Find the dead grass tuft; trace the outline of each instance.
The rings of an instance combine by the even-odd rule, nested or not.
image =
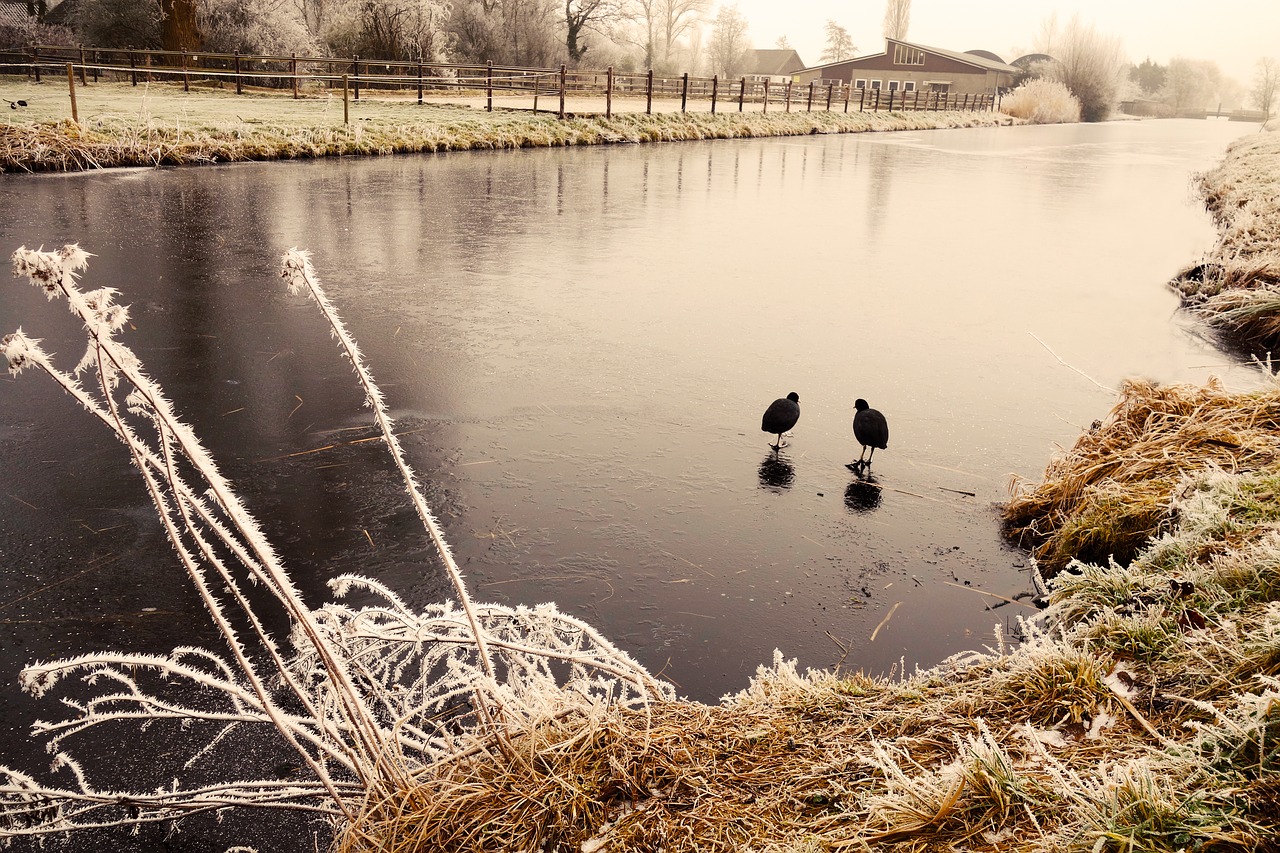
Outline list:
[[[1174,488],[1186,474],[1214,466],[1234,473],[1275,469],[1280,462],[1280,388],[1243,395],[1228,394],[1216,381],[1202,388],[1183,385],[1160,386],[1143,380],[1129,380],[1121,390],[1121,398],[1105,419],[1080,437],[1072,448],[1051,462],[1041,485],[1023,488],[1005,508],[1006,531],[1019,542],[1032,548],[1045,576],[1055,575],[1074,558],[1087,562],[1105,562],[1112,557],[1121,564],[1129,563],[1149,540],[1168,530],[1173,522],[1171,503]]]

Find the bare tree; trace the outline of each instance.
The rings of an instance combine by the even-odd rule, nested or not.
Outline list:
[[[614,0],[564,0],[564,20],[566,27],[566,49],[570,62],[579,63],[589,48],[583,38],[586,32],[597,28],[607,21],[617,17],[618,7]]]
[[[832,20],[828,20],[825,25],[826,37],[825,49],[820,58],[821,63],[838,62],[846,58],[851,57],[856,53],[856,48],[848,31],[843,27],[837,24]]]
[[[699,22],[710,7],[710,0],[660,0],[661,22],[661,32],[663,43],[663,70],[670,72],[673,54],[682,38]]]
[[[778,37],[775,43],[775,48],[780,49],[791,49],[792,47],[787,36],[785,34]]]
[[[1216,64],[1207,61],[1195,60],[1184,57],[1173,57],[1167,66],[1164,85],[1161,91],[1162,100],[1176,111],[1187,109],[1204,109],[1218,91],[1221,74]]]
[[[738,9],[737,4],[721,7],[713,23],[711,35],[708,44],[708,57],[712,72],[723,77],[737,77],[745,63],[746,54],[750,47],[748,36],[748,23]]]
[[[1250,92],[1250,99],[1264,114],[1264,123],[1270,120],[1272,107],[1275,101],[1280,80],[1280,62],[1270,57],[1264,57],[1258,61],[1252,88]]]
[[[1117,38],[1100,34],[1092,24],[1084,25],[1076,15],[1066,27],[1059,32],[1056,25],[1056,18],[1050,18],[1036,42],[1040,51],[1053,56],[1054,60],[1037,69],[1044,76],[1062,83],[1080,100],[1082,119],[1086,121],[1099,121],[1105,119],[1115,107],[1122,77],[1128,66]]]
[[[902,40],[906,38],[909,26],[911,0],[886,0],[886,8],[883,26],[883,35],[887,38]]]

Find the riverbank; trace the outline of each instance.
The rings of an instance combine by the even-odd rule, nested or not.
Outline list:
[[[1244,137],[1231,146],[1222,164],[1197,178],[1206,205],[1219,225],[1220,239],[1202,262],[1186,271],[1173,282],[1185,303],[1233,342],[1261,355],[1280,350],[1280,133],[1264,132]]]
[[[70,120],[70,99],[66,86],[47,81],[43,84],[0,82],[0,96],[11,103],[26,102],[27,106],[0,111],[0,172],[74,171],[110,167],[172,165],[339,156],[738,138],[1007,125],[1015,120],[994,112],[930,112],[890,113],[803,111],[796,104],[790,112],[622,112],[605,119],[603,102],[572,104],[573,109],[599,109],[599,113],[583,111],[561,121],[554,113],[501,109],[491,112],[463,103],[418,104],[411,100],[369,99],[347,102],[350,123],[345,125],[342,93],[295,100],[281,93],[236,95],[229,90],[208,89],[184,93],[179,86],[106,83],[76,88],[79,125]]]
[[[1165,386],[1128,382],[1114,408],[1049,465],[1043,484],[1026,488],[1009,504],[1008,522],[1055,569],[1045,610],[1007,645],[955,658],[929,670],[885,678],[800,672],[782,659],[761,670],[748,689],[718,706],[663,701],[646,714],[609,712],[559,719],[369,807],[343,840],[341,849],[512,849],[725,851],[749,849],[787,851],[903,849],[1164,851],[1271,849],[1280,830],[1280,756],[1273,737],[1280,715],[1280,381],[1244,395],[1217,386]],[[1266,169],[1234,183],[1234,203],[1255,211],[1254,234],[1278,234]],[[1275,237],[1259,236],[1259,249],[1280,247]],[[1233,147],[1227,166],[1253,143]]]

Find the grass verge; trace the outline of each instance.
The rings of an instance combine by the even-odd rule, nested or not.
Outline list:
[[[0,96],[10,101],[26,100],[28,107],[0,111],[0,171],[62,171],[124,166],[151,166],[336,156],[694,140],[1001,125],[1013,122],[1009,117],[990,112],[847,113],[839,112],[767,112],[615,113],[611,118],[585,113],[561,120],[553,114],[501,109],[491,112],[461,104],[416,104],[413,100],[365,99],[349,104],[350,124],[344,124],[341,92],[294,100],[286,94],[249,93],[238,97],[228,90],[206,89],[184,93],[177,85],[105,83],[76,88],[80,124],[72,123],[66,85],[0,82]]]

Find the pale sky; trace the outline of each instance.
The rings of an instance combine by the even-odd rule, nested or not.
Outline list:
[[[1129,58],[1136,63],[1148,57],[1162,66],[1175,56],[1216,61],[1224,73],[1249,87],[1258,58],[1268,55],[1280,59],[1280,0],[912,0],[908,41],[961,51],[980,49],[991,50],[1007,62],[1028,51],[1041,25],[1055,10],[1063,23],[1078,12],[1083,22],[1092,22],[1101,33],[1119,37]],[[772,48],[783,34],[807,65],[818,65],[825,46],[825,23],[829,18],[849,31],[860,55],[882,52],[885,0],[736,0],[739,10],[749,23],[753,48]],[[735,0],[719,0],[726,6]]]

